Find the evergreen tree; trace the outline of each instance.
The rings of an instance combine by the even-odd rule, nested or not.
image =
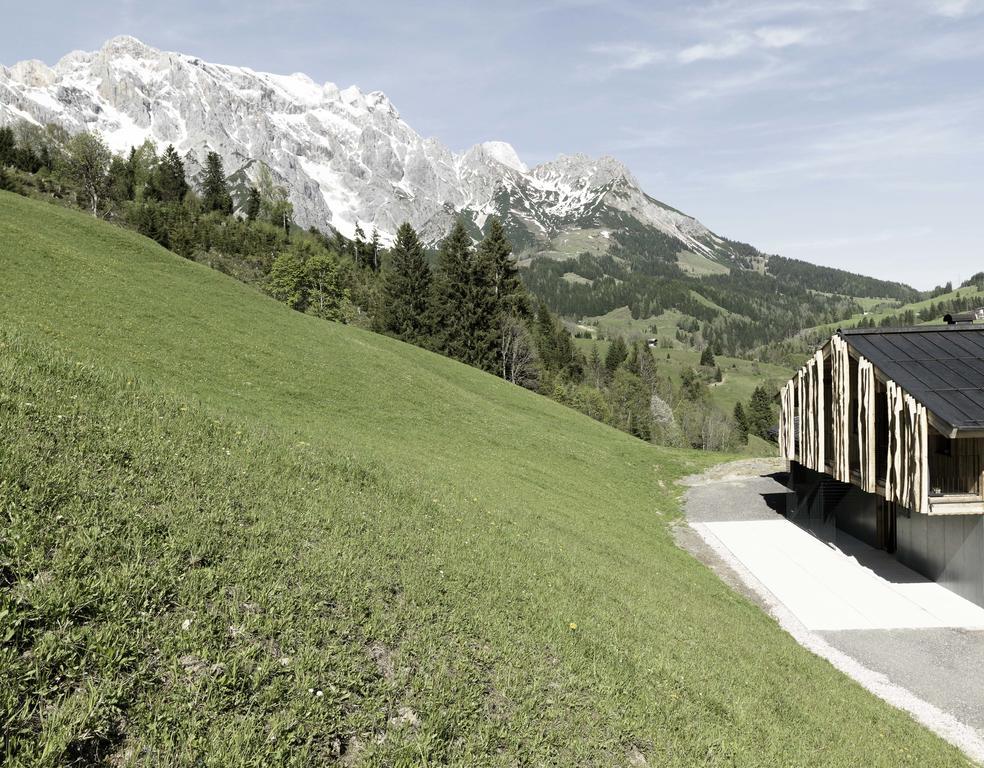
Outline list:
[[[516,262],[512,255],[512,247],[506,236],[500,220],[496,215],[489,220],[488,231],[477,249],[477,260],[480,268],[486,271],[488,284],[491,289],[496,312],[504,314],[511,313],[521,315],[528,314],[528,306],[525,301],[525,295]]]
[[[775,426],[775,417],[772,397],[768,389],[763,385],[758,385],[751,395],[746,413],[750,433],[755,434],[765,440],[770,440],[769,429]]]
[[[250,186],[248,193],[247,201],[245,211],[246,220],[249,222],[255,222],[260,213],[261,207],[261,199],[259,190],[254,186]]]
[[[352,243],[344,237],[338,230],[335,230],[332,240],[332,250],[341,256],[348,255],[352,255]]]
[[[735,404],[733,415],[740,442],[745,445],[748,441],[749,429],[749,424],[742,404],[740,401]]]
[[[14,166],[17,146],[14,132],[12,128],[8,126],[0,126],[0,167]]]
[[[710,345],[708,345],[703,349],[699,363],[701,366],[714,367],[716,363],[714,355]]]
[[[233,209],[233,201],[226,180],[222,160],[216,152],[208,151],[206,158],[205,173],[201,188],[202,206],[205,212],[218,212],[231,216]]]
[[[626,359],[628,356],[628,350],[624,340],[621,336],[617,336],[611,343],[605,357],[605,366],[608,372],[609,377],[613,377],[616,371]]]
[[[375,226],[372,232],[371,241],[368,247],[368,261],[373,271],[379,272],[380,266],[380,241],[379,234]]]
[[[597,343],[592,343],[591,350],[587,363],[587,369],[590,383],[597,388],[601,388],[605,383],[607,379],[607,371],[599,353]]]
[[[534,341],[541,366],[551,374],[560,376],[567,382],[578,383],[583,379],[585,363],[583,356],[577,351],[572,337],[565,327],[549,310],[545,302],[540,302],[533,324]]]
[[[439,267],[434,306],[438,314],[435,327],[440,329],[439,345],[446,354],[470,365],[487,370],[494,370],[496,365],[495,335],[493,323],[494,313],[489,311],[492,305],[490,299],[491,293],[485,283],[483,271],[477,267],[475,255],[470,238],[460,218],[440,246]]]
[[[184,164],[173,145],[168,145],[158,165],[153,187],[159,200],[165,203],[178,203],[182,202],[189,189],[185,175]]]
[[[355,227],[354,238],[354,260],[357,267],[365,266],[367,263],[367,245],[365,239],[365,234],[357,220]]]
[[[692,402],[701,402],[705,400],[707,396],[707,386],[698,373],[693,368],[688,366],[681,370],[681,391],[685,400]]]
[[[432,277],[430,268],[417,234],[409,223],[403,223],[397,230],[395,242],[390,252],[389,265],[383,276],[381,305],[377,326],[384,332],[392,334],[410,343],[419,344],[429,336],[428,322]]]

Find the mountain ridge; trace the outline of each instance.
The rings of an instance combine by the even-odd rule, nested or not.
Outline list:
[[[197,168],[208,150],[220,153],[230,176],[245,168],[248,176],[263,162],[289,191],[299,225],[331,227],[351,238],[357,224],[366,230],[376,227],[387,243],[400,223],[409,220],[429,243],[437,243],[455,215],[465,215],[480,231],[491,214],[504,219],[518,250],[549,251],[558,235],[585,229],[604,239],[627,218],[679,241],[681,248],[725,263],[741,261],[740,253],[696,219],[646,194],[626,166],[611,156],[562,155],[529,169],[507,141],[485,141],[457,154],[434,138],[424,138],[410,127],[384,93],[317,83],[305,74],[278,75],[236,66],[209,63],[193,55],[158,50],[130,36],[118,36],[94,52],[72,51],[50,67],[35,59],[0,68],[0,124],[24,119],[37,123],[56,122],[71,131],[89,130],[101,133],[114,151],[125,151],[149,138],[161,147],[171,143]]]

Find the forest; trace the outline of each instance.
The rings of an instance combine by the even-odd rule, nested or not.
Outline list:
[[[718,352],[729,337],[724,331],[705,344],[709,357],[676,381],[661,369],[650,346],[616,339],[604,356],[582,354],[538,285],[539,263],[521,275],[502,224],[494,217],[476,244],[463,221],[456,222],[432,259],[409,223],[401,226],[391,247],[383,248],[375,231],[368,238],[358,226],[354,238],[295,225],[288,191],[275,183],[265,166],[237,201],[218,155],[210,152],[201,171],[190,183],[185,161],[171,145],[161,152],[149,141],[123,155],[113,154],[99,136],[84,132],[70,136],[59,128],[25,124],[0,129],[0,188],[84,209],[92,215],[139,232],[185,258],[200,262],[258,288],[296,311],[384,333],[471,365],[544,395],[648,442],[713,450],[735,450],[746,441],[750,428],[740,409],[726,415],[707,401],[708,384],[721,374],[713,364],[712,343]],[[624,284],[648,291],[646,310],[678,304],[687,306],[695,317],[714,323],[717,311],[690,297],[687,283],[651,279],[667,272],[653,259],[649,275],[626,273],[622,284],[610,276],[600,279],[599,294],[604,297],[608,285],[615,296]],[[763,395],[745,409],[758,412],[750,431],[767,439],[772,399]],[[577,259],[581,269],[618,270],[618,262],[611,257]]]

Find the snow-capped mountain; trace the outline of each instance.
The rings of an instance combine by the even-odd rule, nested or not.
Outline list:
[[[222,156],[227,173],[254,177],[262,161],[289,191],[299,225],[330,226],[351,237],[358,223],[367,232],[376,226],[385,241],[407,220],[431,243],[444,236],[455,214],[465,214],[480,230],[491,213],[502,216],[518,248],[533,251],[555,249],[557,237],[580,230],[602,238],[629,222],[679,240],[681,247],[722,261],[732,256],[730,246],[694,219],[647,196],[623,164],[609,157],[564,156],[529,169],[507,142],[488,141],[459,154],[432,138],[423,138],[408,125],[383,93],[316,83],[304,74],[276,75],[234,66],[211,64],[193,56],[156,50],[131,37],[116,37],[95,52],[71,52],[51,68],[36,60],[0,68],[0,124],[23,120],[59,124],[71,131],[89,130],[100,133],[114,151],[123,152],[149,138],[160,148],[173,143],[194,171],[210,149]]]

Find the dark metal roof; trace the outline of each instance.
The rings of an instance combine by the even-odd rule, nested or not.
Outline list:
[[[889,379],[893,380],[929,410],[935,416],[954,430],[984,430],[984,325],[942,325],[906,328],[852,329],[839,332],[852,347],[871,362]]]

